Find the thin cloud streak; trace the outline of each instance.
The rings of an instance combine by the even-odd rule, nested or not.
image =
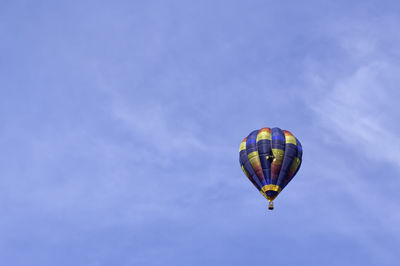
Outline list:
[[[305,62],[307,71],[304,75],[308,78],[309,88],[306,93],[313,96],[303,99],[313,112],[314,126],[321,129],[321,141],[325,144],[325,148],[336,146],[335,153],[323,162],[324,169],[314,169],[314,173],[320,172],[321,176],[333,181],[338,192],[332,194],[333,198],[339,192],[351,201],[359,215],[345,217],[339,209],[330,209],[326,215],[332,219],[331,226],[339,233],[356,237],[359,243],[371,252],[377,261],[389,266],[396,257],[394,249],[388,244],[382,245],[380,234],[385,235],[390,242],[397,243],[400,233],[397,226],[400,221],[397,209],[398,195],[388,189],[387,184],[398,187],[400,183],[397,178],[400,168],[400,145],[399,132],[396,122],[400,117],[400,110],[397,103],[400,95],[398,88],[400,81],[398,74],[400,70],[398,58],[389,56],[396,52],[398,41],[395,36],[389,49],[382,50],[382,35],[389,36],[374,29],[361,36],[351,35],[352,24],[341,25],[347,34],[332,35],[336,43],[342,50],[342,56],[338,59],[348,63],[345,69],[338,70],[334,67],[329,68],[333,61],[322,64],[309,57]],[[396,169],[392,175],[381,176],[384,170],[370,170],[374,167],[385,167],[390,169],[391,165]],[[336,22],[334,33],[343,32]],[[324,153],[318,147],[314,147],[316,154]],[[375,178],[370,175],[374,172],[380,175]],[[342,206],[347,203],[339,200],[338,204]],[[363,223],[362,219],[369,219],[369,223]],[[356,23],[361,31],[366,29]],[[384,27],[386,21],[379,26]]]

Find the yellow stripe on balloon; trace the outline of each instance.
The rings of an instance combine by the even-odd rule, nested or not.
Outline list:
[[[271,140],[271,134],[270,129],[269,131],[266,127],[265,129],[262,129],[258,132],[256,141],[259,142],[257,141],[264,140]]]
[[[246,138],[241,142],[239,152],[246,149],[246,139],[248,138]]]
[[[291,144],[297,145],[297,143],[296,139],[291,133],[286,131],[285,133],[284,131],[285,139],[286,144],[292,143]]]
[[[275,191],[279,193],[281,192],[282,188],[279,186],[271,184],[267,185],[266,185],[262,187],[261,191],[265,192],[273,190],[271,191]]]
[[[259,155],[258,151],[253,151],[255,152],[252,152],[248,154],[248,158],[251,164],[254,169],[258,167],[261,167],[261,164],[259,159]]]
[[[280,149],[272,149],[272,152],[275,158],[274,158],[273,162],[276,164],[281,164],[283,160],[284,154],[285,153],[284,150]]]

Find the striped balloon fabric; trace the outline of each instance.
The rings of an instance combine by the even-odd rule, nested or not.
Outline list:
[[[240,143],[239,156],[241,167],[246,176],[269,202],[269,209],[273,210],[273,201],[278,195],[294,177],[299,169],[302,161],[302,147],[300,142],[291,132],[277,128],[261,128],[263,129],[253,131]]]

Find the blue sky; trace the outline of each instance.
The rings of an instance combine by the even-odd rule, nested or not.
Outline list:
[[[244,265],[398,265],[400,240],[399,181],[400,163],[399,89],[400,79],[400,4],[396,1],[123,1],[2,1],[0,6],[0,263],[6,266],[71,266]],[[295,178],[276,200],[274,212],[267,211],[267,203],[241,172],[238,160],[239,143],[248,133],[265,126],[277,126],[291,131],[302,141],[304,152],[302,167]]]

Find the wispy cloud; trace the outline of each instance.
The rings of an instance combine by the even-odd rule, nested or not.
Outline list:
[[[397,122],[400,117],[400,110],[398,106],[400,78],[398,74],[400,70],[400,62],[398,57],[390,56],[397,52],[399,41],[394,37],[393,42],[389,45],[379,38],[387,23],[380,24],[381,28],[373,29],[362,27],[358,24],[349,24],[341,25],[346,29],[344,34],[340,34],[334,39],[342,49],[343,53],[340,59],[344,64],[350,62],[351,67],[342,72],[335,69],[329,70],[329,61],[325,66],[320,64],[308,64],[309,68],[308,74],[313,94],[317,96],[307,103],[315,113],[316,117],[326,130],[335,134],[343,142],[352,146],[370,159],[389,161],[400,167],[400,142]],[[352,35],[348,28],[360,33]],[[317,67],[323,69],[318,71]],[[336,29],[336,33],[341,32]]]
[[[398,196],[389,190],[388,186],[398,187],[400,183],[396,175],[400,172],[400,143],[398,123],[400,116],[398,101],[400,95],[399,84],[400,59],[396,56],[400,42],[395,36],[391,40],[389,36],[394,24],[399,25],[398,21],[384,19],[376,26],[350,21],[346,23],[335,23],[329,32],[331,40],[341,51],[337,58],[332,58],[323,62],[310,58],[306,60],[306,75],[309,85],[305,101],[314,114],[315,126],[318,130],[325,149],[334,149],[334,153],[319,162],[323,164],[323,169],[314,168],[314,174],[318,173],[329,183],[337,190],[329,193],[335,201],[337,196],[347,198],[347,202],[357,211],[357,215],[349,216],[339,209],[330,208],[326,217],[330,217],[332,229],[341,234],[353,236],[382,263],[389,265],[395,256],[392,248],[383,248],[379,243],[379,235],[383,234],[392,241],[400,235],[397,224],[400,222],[397,208]],[[318,153],[323,152],[314,144],[310,147]],[[345,208],[346,201],[338,200],[339,205]],[[369,223],[363,223],[362,219],[369,219]],[[377,167],[386,167],[386,170],[378,170]],[[377,173],[376,177],[371,173]]]

